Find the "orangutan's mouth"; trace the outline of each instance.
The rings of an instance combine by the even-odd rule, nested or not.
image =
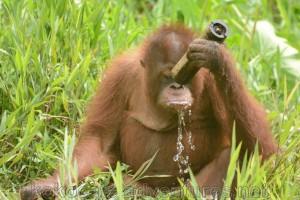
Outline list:
[[[170,101],[166,104],[170,107],[178,111],[187,110],[191,107],[192,103],[192,101],[186,100],[174,100]]]

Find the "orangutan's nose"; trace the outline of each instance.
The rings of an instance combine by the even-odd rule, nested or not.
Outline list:
[[[176,90],[183,89],[183,85],[176,83],[172,83],[169,87],[172,89]]]

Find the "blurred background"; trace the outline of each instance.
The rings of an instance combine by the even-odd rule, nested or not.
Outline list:
[[[227,23],[231,33],[226,41],[237,62],[237,66],[251,92],[266,107],[273,132],[283,151],[282,155],[271,160],[268,164],[260,166],[256,156],[243,166],[238,177],[238,186],[263,188],[264,195],[271,199],[293,199],[300,198],[300,56],[300,0],[211,0],[207,1],[195,0],[171,0],[167,1],[159,0],[42,0],[0,0],[0,177],[0,199],[15,199],[19,188],[34,179],[48,176],[59,164],[67,172],[78,126],[84,118],[85,106],[93,94],[108,61],[116,55],[129,48],[134,48],[150,33],[162,24],[177,22],[183,23],[192,28],[200,34],[212,20],[220,19]],[[111,174],[104,174],[99,172],[99,174],[79,183],[77,198],[93,199],[101,195],[102,200],[107,194]],[[171,194],[161,193],[158,198],[171,198]]]

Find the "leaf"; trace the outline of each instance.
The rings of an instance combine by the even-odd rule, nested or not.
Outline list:
[[[262,55],[266,55],[270,56],[275,55],[279,50],[280,60],[281,61],[280,66],[291,74],[300,79],[300,60],[295,56],[299,56],[299,51],[295,48],[291,46],[285,38],[277,36],[275,32],[275,29],[271,23],[265,20],[260,20],[255,23],[251,20],[248,24],[249,30],[255,29],[256,36],[254,41],[258,44],[261,54]],[[248,63],[253,65],[253,63],[257,62],[258,57],[257,56]]]
[[[286,68],[290,73],[294,75],[298,78],[300,78],[300,59],[289,58],[285,58],[287,59],[282,60],[282,67]]]

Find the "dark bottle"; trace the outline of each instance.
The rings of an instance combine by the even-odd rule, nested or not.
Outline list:
[[[181,84],[185,84],[191,80],[200,68],[194,68],[187,65],[188,60],[186,56],[186,54],[184,54],[184,55],[172,69],[171,74],[172,72],[172,76],[176,82]],[[229,31],[227,25],[223,22],[219,20],[214,20],[216,21],[211,22],[205,33],[203,37],[204,39],[211,40],[215,41],[219,43],[223,43],[227,36]]]

